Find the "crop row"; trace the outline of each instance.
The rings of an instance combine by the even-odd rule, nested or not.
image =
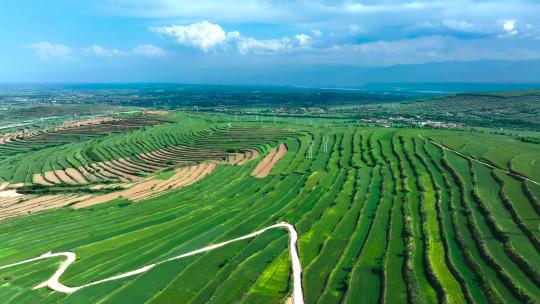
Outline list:
[[[227,240],[279,221],[294,223],[299,234],[298,247],[303,268],[303,286],[306,303],[423,303],[442,302],[465,303],[532,302],[539,299],[537,233],[534,228],[538,220],[536,187],[512,176],[495,173],[489,168],[422,139],[408,130],[343,128],[314,129],[300,133],[268,128],[255,137],[256,128],[226,127],[174,132],[165,124],[157,131],[133,132],[131,136],[113,137],[96,143],[93,154],[103,162],[124,158],[141,167],[150,163],[133,156],[153,152],[173,156],[180,154],[180,144],[196,155],[205,151],[236,151],[257,147],[263,153],[280,141],[287,144],[288,152],[276,165],[268,177],[257,179],[250,174],[256,164],[252,162],[242,166],[218,166],[213,174],[189,187],[125,207],[119,207],[119,201],[75,211],[63,209],[5,221],[0,229],[0,260],[8,263],[49,251],[74,250],[80,258],[61,278],[68,285],[77,285],[123,272],[209,244]],[[11,278],[0,284],[0,296],[14,302],[36,298],[71,303],[85,301],[113,303],[136,302],[159,303],[177,301],[188,303],[273,303],[285,301],[291,290],[287,237],[283,232],[275,231],[218,250],[160,266],[140,276],[89,288],[68,296],[42,291],[30,293],[23,288],[15,290],[8,286],[35,286],[37,278],[50,274],[52,268],[44,264],[21,266],[0,276]],[[95,160],[80,148],[78,152],[91,160],[78,160],[80,166]],[[130,170],[128,165],[116,169]]]

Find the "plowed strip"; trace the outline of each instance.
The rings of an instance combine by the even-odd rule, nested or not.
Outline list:
[[[155,170],[141,165],[139,165],[123,158],[120,159],[111,161],[112,162],[113,162],[119,166],[124,166],[133,170],[140,173],[144,172],[145,173],[152,172]]]
[[[102,167],[97,163],[93,163],[89,165],[91,166],[90,167],[95,170],[94,173],[103,176],[107,179],[120,180],[126,182],[130,181],[110,172],[104,168]]]
[[[170,183],[166,188],[164,187],[159,188],[159,185],[164,182],[160,182],[154,185],[150,188],[143,191],[135,192],[131,194],[130,198],[133,200],[142,200],[159,194],[168,190],[181,188],[185,183],[186,180],[193,179],[197,179],[193,176],[199,176],[202,171],[206,168],[206,164],[202,164],[197,166],[192,166],[188,172],[191,172],[182,177],[181,176],[181,180],[176,182]]]
[[[47,182],[55,184],[60,184],[61,182],[58,178],[54,173],[53,171],[48,171],[44,173],[44,177]]]
[[[87,184],[88,182],[82,174],[76,169],[72,168],[69,168],[65,169],[66,174],[72,178],[77,184]]]
[[[137,181],[141,179],[141,178],[137,176],[132,174],[133,172],[128,169],[123,169],[122,167],[118,167],[118,166],[111,162],[107,161],[107,162],[100,163],[101,167],[106,167],[108,171],[123,177],[131,181]]]
[[[203,164],[196,166],[192,166],[188,169],[180,169],[174,177],[179,179],[174,183],[167,183],[171,180],[164,181],[158,180],[148,180],[137,184],[129,189],[94,197],[73,205],[75,209],[83,208],[103,203],[122,197],[137,201],[151,197],[165,192],[171,189],[178,189],[194,183],[195,182],[203,178],[214,170],[216,165],[214,162],[209,164]],[[189,174],[186,178],[182,178],[183,172]],[[162,186],[166,181],[168,186]]]
[[[55,173],[54,174],[64,183],[73,185],[77,184],[74,180],[69,177],[63,170],[57,170],[53,172]]]
[[[257,177],[260,173],[270,162],[274,156],[277,152],[275,148],[272,148],[270,152],[263,158],[252,172],[251,175]]]
[[[257,178],[263,178],[268,176],[272,169],[279,160],[280,159],[286,154],[287,150],[285,144],[280,144],[276,153],[275,148],[271,150],[275,153],[269,153],[263,160],[256,169],[260,167],[262,164],[262,167],[256,173],[255,169],[252,174],[253,175]],[[271,154],[272,154],[271,159],[270,156]]]
[[[38,174],[34,174],[33,178],[33,182],[36,184],[47,185],[53,185],[53,184],[45,180],[42,175],[37,173]]]

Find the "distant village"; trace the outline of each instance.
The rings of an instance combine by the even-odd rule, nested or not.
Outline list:
[[[387,119],[377,118],[367,118],[359,120],[364,123],[368,123],[375,124],[385,127],[390,127],[396,123],[399,123],[413,126],[430,128],[451,129],[461,127],[461,125],[456,123],[450,122],[439,121],[429,120],[424,120],[412,118],[407,118],[399,116],[397,117],[391,117]]]

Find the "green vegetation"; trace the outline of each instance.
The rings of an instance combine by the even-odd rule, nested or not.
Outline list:
[[[359,125],[355,119],[289,116],[265,121],[251,114],[201,113],[174,111],[152,119],[137,115],[125,118],[120,125],[134,126],[118,132],[99,132],[75,128],[69,131],[47,132],[0,146],[0,183],[25,183],[18,192],[38,196],[109,193],[139,178],[170,180],[176,173],[175,169],[202,163],[219,163],[211,174],[189,186],[138,202],[121,197],[102,204],[80,209],[64,207],[7,219],[0,220],[0,266],[35,257],[47,252],[74,251],[78,258],[59,280],[68,286],[77,286],[119,274],[199,248],[241,236],[281,221],[292,223],[298,231],[305,303],[534,303],[540,301],[540,169],[540,146],[508,135],[459,130],[445,130],[410,128],[382,128]],[[284,231],[271,230],[256,237],[225,246],[220,249],[159,265],[143,274],[86,288],[71,294],[32,288],[50,277],[61,260],[46,260],[0,270],[0,301],[6,303],[282,303],[291,295],[292,286],[288,239]],[[50,172],[73,172],[66,169],[78,170],[87,179],[91,173],[97,178],[86,184],[35,185],[33,176]],[[251,173],[264,156],[281,142],[288,150],[265,178],[254,178]],[[235,165],[222,160],[248,151],[262,154],[259,158]],[[508,98],[530,98],[530,95],[512,94]],[[94,173],[83,171],[98,166]],[[0,198],[0,206],[9,199]],[[459,95],[447,98],[465,98]]]
[[[540,90],[531,90],[508,93],[481,93],[459,94],[420,100],[400,102],[336,106],[331,109],[331,113],[353,116],[357,118],[370,118],[391,119],[394,123],[414,126],[429,121],[452,123],[466,127],[509,128],[513,129],[540,130],[540,123],[538,119],[540,112]]]

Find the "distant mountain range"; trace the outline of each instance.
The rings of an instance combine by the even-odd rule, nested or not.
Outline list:
[[[443,62],[408,65],[398,65],[383,67],[368,67],[341,65],[298,65],[240,68],[215,69],[197,70],[183,76],[180,81],[191,83],[250,84],[285,85],[327,87],[364,87],[369,84],[380,83],[454,83],[468,84],[489,83],[488,90],[515,89],[526,89],[540,86],[540,60],[514,61],[500,61],[484,60],[486,61],[462,62]],[[462,87],[451,91],[462,91]],[[475,90],[475,85],[471,85],[471,90]],[[422,85],[418,89],[426,90]],[[493,87],[493,83],[500,86]]]

